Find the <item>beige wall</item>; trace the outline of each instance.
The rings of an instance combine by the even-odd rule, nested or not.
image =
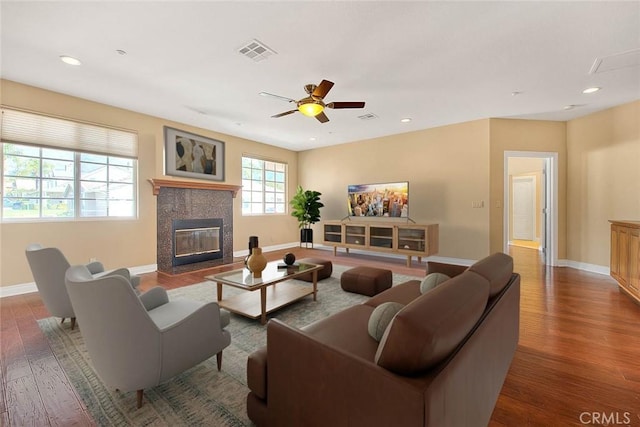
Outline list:
[[[323,220],[334,220],[343,218],[347,212],[347,185],[360,184],[384,182],[409,181],[409,216],[418,223],[440,223],[440,245],[439,256],[466,259],[478,259],[489,254],[488,201],[489,195],[489,120],[470,122],[301,152],[299,156],[299,179],[303,188],[316,190],[322,193],[321,199],[325,206],[321,211]],[[316,243],[322,241],[320,223],[315,226]],[[485,201],[485,208],[472,208],[472,201]]]
[[[504,194],[504,151],[520,151],[551,152],[558,153],[558,243],[557,254],[559,259],[564,259],[567,253],[566,244],[566,229],[567,161],[566,138],[566,122],[539,121],[510,119],[490,119],[490,239],[491,252],[503,251],[504,211],[503,206]]]
[[[49,114],[138,131],[139,141],[138,184],[139,190],[139,217],[134,220],[88,220],[65,222],[0,223],[0,286],[33,282],[23,250],[28,243],[36,242],[61,248],[72,263],[88,262],[93,256],[110,268],[148,265],[156,263],[156,200],[147,179],[163,177],[163,126],[165,125],[224,141],[226,154],[226,184],[241,185],[241,155],[246,154],[257,155],[285,162],[289,165],[288,192],[292,195],[297,181],[297,153],[268,145],[177,123],[8,81],[1,80],[1,104]],[[249,235],[259,235],[261,245],[275,245],[298,241],[296,220],[288,215],[268,217],[245,217],[241,215],[241,197],[240,192],[234,203],[234,251],[246,250]]]
[[[610,219],[640,220],[640,100],[632,103],[620,106],[568,122],[567,127],[568,173],[568,216],[571,220],[567,227],[568,259],[604,266],[609,266],[610,234]]]
[[[504,185],[504,151],[557,152],[559,161],[559,237],[558,258],[606,266],[609,262],[609,219],[640,219],[640,101],[615,108],[564,123],[505,119],[488,119],[301,152],[295,152],[31,87],[1,80],[2,104],[137,131],[139,136],[139,218],[131,220],[13,223],[0,223],[0,286],[32,282],[23,249],[30,241],[61,247],[72,262],[87,262],[92,256],[101,260],[109,267],[147,265],[156,263],[156,201],[146,180],[163,176],[163,125],[226,141],[226,184],[241,184],[240,158],[244,154],[257,155],[289,163],[288,191],[291,196],[297,184],[323,192],[322,219],[342,219],[346,213],[346,187],[350,184],[406,180],[410,182],[410,217],[418,222],[440,224],[440,256],[467,259],[479,259],[489,253],[502,250]],[[240,194],[234,205],[234,251],[245,250],[249,235],[258,235],[263,247],[298,241],[296,220],[288,215],[268,217],[242,217]],[[472,201],[484,201],[484,208],[471,208]],[[321,242],[320,224],[317,224],[315,242]]]

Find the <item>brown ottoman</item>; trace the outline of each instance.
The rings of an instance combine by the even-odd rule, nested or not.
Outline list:
[[[317,258],[305,258],[298,260],[295,262],[301,263],[305,263],[318,264],[323,266],[323,268],[317,272],[317,280],[319,281],[327,278],[331,276],[333,270],[331,261]],[[313,281],[312,273],[308,273],[300,276],[296,279],[303,280],[309,282]]]
[[[369,296],[373,296],[391,287],[392,285],[392,272],[389,270],[366,266],[360,266],[348,270],[343,273],[340,280],[342,289],[346,291]]]

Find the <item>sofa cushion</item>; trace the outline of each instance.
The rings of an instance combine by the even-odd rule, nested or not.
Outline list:
[[[408,304],[420,296],[420,280],[412,280],[396,285],[369,299],[363,303],[372,307],[376,307],[385,302],[396,302],[404,305]]]
[[[423,279],[420,285],[420,289],[421,295],[433,289],[447,280],[451,279],[449,276],[441,273],[430,273]]]
[[[441,263],[433,261],[427,261],[427,266],[426,273],[429,274],[435,272],[443,273],[450,277],[454,277],[462,273],[468,269],[468,266],[462,265],[458,265],[445,263]]]
[[[379,342],[388,326],[393,318],[404,306],[403,304],[392,302],[386,302],[376,307],[370,315],[368,325],[368,334],[378,342]]]
[[[468,270],[475,272],[490,282],[490,297],[497,295],[505,287],[509,281],[513,272],[513,258],[503,253],[498,252],[480,260],[471,266]]]
[[[313,337],[313,339],[323,344],[338,348],[344,351],[373,362],[378,344],[367,332],[368,322],[371,314],[374,308],[363,304],[358,304],[301,328],[304,332]]]
[[[402,309],[394,318],[381,339],[375,357],[375,362],[384,368],[401,375],[414,375],[422,372],[443,360],[456,349],[473,328],[483,313],[488,300],[489,290],[489,281],[474,272],[467,271],[451,279],[429,292],[422,295]]]

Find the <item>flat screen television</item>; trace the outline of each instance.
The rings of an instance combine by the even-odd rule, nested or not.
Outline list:
[[[348,186],[348,217],[403,217],[408,218],[409,198],[409,182],[395,182],[393,183],[361,184]]]

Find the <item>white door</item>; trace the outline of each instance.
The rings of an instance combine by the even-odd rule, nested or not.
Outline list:
[[[519,240],[535,240],[535,231],[536,191],[535,177],[528,176],[526,177],[514,177],[512,183],[512,190],[513,194],[512,201],[513,225],[513,238]]]

